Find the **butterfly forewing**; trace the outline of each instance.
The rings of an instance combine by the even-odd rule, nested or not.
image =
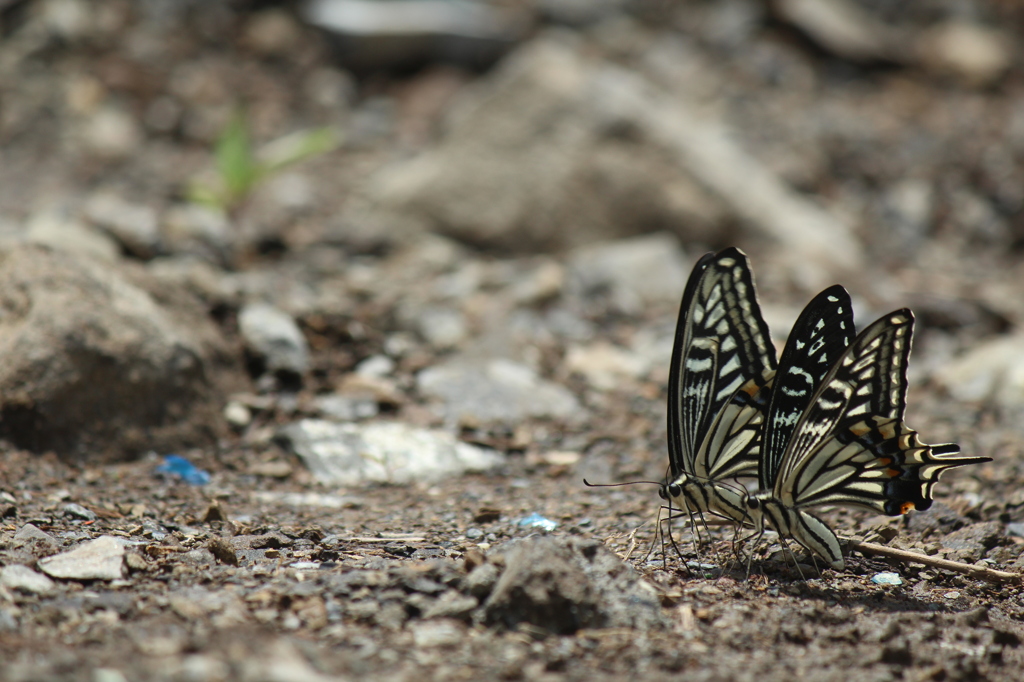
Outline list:
[[[673,478],[683,471],[703,477],[708,475],[708,461],[719,453],[704,446],[711,433],[726,435],[714,424],[722,424],[723,410],[752,379],[760,386],[768,379],[777,364],[767,325],[762,318],[748,261],[741,251],[731,248],[703,257],[696,265],[687,284],[678,319],[670,371],[668,408],[670,465]],[[745,436],[740,421],[759,417],[761,413],[756,406],[743,412],[741,403],[726,420],[723,427]],[[748,469],[756,467],[756,460],[744,449]]]
[[[758,471],[760,490],[772,491],[783,458],[797,425],[827,373],[853,340],[855,329],[853,321],[852,306],[848,292],[841,285],[835,285],[818,294],[803,310],[795,323],[782,353],[764,422]]]
[[[678,316],[671,360],[668,388],[668,443],[671,478],[675,480],[687,466],[685,454],[688,450],[685,444],[693,438],[692,431],[694,418],[690,416],[690,410],[706,401],[699,398],[684,399],[680,392],[683,390],[682,376],[683,372],[684,352],[688,350],[687,337],[694,312],[690,309],[694,306],[696,291],[706,267],[716,257],[711,252],[703,256],[694,266],[685,289]],[[688,391],[700,391],[701,382],[710,383],[710,370],[701,370],[697,360],[693,369],[687,370]]]

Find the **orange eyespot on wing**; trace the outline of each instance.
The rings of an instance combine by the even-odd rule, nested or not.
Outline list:
[[[915,502],[908,501],[903,503],[900,507],[900,514],[905,514],[912,510],[916,508]]]

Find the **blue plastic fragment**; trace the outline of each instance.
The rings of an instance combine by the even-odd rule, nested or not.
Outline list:
[[[894,572],[883,572],[875,574],[871,579],[871,582],[880,585],[892,585],[897,586],[903,584],[903,581],[899,574]]]
[[[536,513],[533,513],[525,517],[521,518],[516,521],[516,525],[523,527],[530,527],[539,528],[548,532],[552,531],[557,527],[557,523]]]
[[[164,457],[164,463],[156,468],[157,473],[179,478],[187,484],[198,486],[205,485],[210,482],[210,474],[207,472],[196,467],[188,460],[181,456],[172,454]]]

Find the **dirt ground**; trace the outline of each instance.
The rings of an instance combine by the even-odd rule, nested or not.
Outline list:
[[[916,681],[1019,680],[1024,676],[1024,587],[851,552],[844,571],[817,571],[807,556],[798,568],[772,537],[754,547],[751,573],[733,551],[734,529],[715,525],[697,546],[686,523],[673,523],[674,550],[654,535],[660,501],[654,484],[588,489],[582,482],[659,481],[666,470],[665,386],[680,280],[658,293],[642,269],[620,297],[614,273],[600,287],[573,284],[587,244],[669,230],[684,273],[704,251],[736,243],[749,253],[776,342],[815,290],[837,278],[852,292],[861,324],[895,307],[912,306],[917,316],[908,419],[930,444],[950,441],[993,462],[945,474],[930,510],[892,519],[839,508],[820,513],[841,535],[1010,572],[1024,572],[1024,311],[1021,207],[1024,203],[1023,15],[1013,2],[853,3],[886,29],[884,42],[840,40],[782,2],[609,2],[578,16],[549,2],[494,3],[530,20],[499,49],[510,57],[553,43],[658,82],[659,65],[689,54],[682,91],[698,111],[724,123],[758,168],[800,197],[814,197],[862,250],[855,267],[780,238],[697,172],[672,199],[638,190],[651,166],[674,174],[670,153],[641,142],[646,132],[612,126],[597,160],[616,169],[573,174],[558,199],[537,203],[573,223],[556,239],[449,222],[422,197],[374,223],[352,208],[374,197],[374,177],[464,138],[493,151],[493,133],[458,104],[501,101],[517,81],[498,66],[421,57],[417,68],[388,63],[371,41],[355,44],[362,62],[298,19],[299,4],[266,2],[154,3],[13,0],[0,5],[0,248],[26,240],[133,265],[200,301],[236,361],[213,428],[203,411],[204,446],[176,450],[211,477],[199,486],[156,472],[170,447],[96,444],[70,452],[37,452],[7,443],[0,454],[0,584],[0,680],[182,680],[611,680],[615,679]],[[357,382],[371,410],[342,422],[392,421],[446,430],[503,458],[493,470],[411,482],[324,483],[280,437],[280,427],[327,412],[317,400]],[[258,143],[315,126],[338,125],[347,137],[338,148],[296,164],[225,208],[223,228],[180,228],[189,180],[209,171],[218,138],[241,103]],[[451,415],[424,386],[421,371],[447,362],[511,355],[575,398],[570,415],[529,410],[483,421]],[[294,317],[310,352],[304,370],[274,373],[243,337],[239,312],[251,300],[270,300]],[[103,536],[112,536],[113,577],[58,577],[52,558]],[[96,216],[95,197],[112,193],[153,211],[160,239]],[[645,219],[613,229],[589,213],[604,182],[606,202]],[[88,226],[55,238],[41,227],[56,214]],[[587,125],[573,121],[538,144],[557,150]],[[937,27],[961,29],[952,58]],[[428,212],[433,238],[408,226]],[[382,374],[356,369],[390,357]],[[505,147],[510,166],[527,152]]]

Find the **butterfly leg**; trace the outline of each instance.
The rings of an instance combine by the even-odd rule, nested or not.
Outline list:
[[[682,563],[685,570],[689,576],[690,572],[684,556],[676,543],[671,531],[671,521],[680,517],[682,513],[677,514],[673,516],[674,508],[670,505],[660,507],[663,509],[668,509],[668,513],[664,519],[661,518],[661,510],[659,512],[655,542],[660,538],[663,562],[663,566],[667,568],[668,564],[667,557],[667,551],[665,545],[665,539],[666,533],[669,539],[669,542],[676,551],[677,555]],[[654,547],[653,542],[645,557],[645,561],[649,558],[650,554]],[[692,513],[690,520],[692,525]],[[667,532],[664,530],[667,526]]]
[[[811,551],[810,556],[815,570],[819,577],[821,576],[822,570],[819,566],[817,562],[817,558],[815,554]]]
[[[642,560],[645,564],[648,561],[659,539],[663,537],[662,523],[667,519],[663,519],[661,513],[666,508],[662,505],[659,509],[654,526],[655,532],[654,537],[649,547]],[[664,547],[662,541],[663,558],[664,560]]]
[[[733,555],[737,563],[737,568],[743,567],[745,560],[744,553],[742,547],[748,541],[759,534],[756,530],[748,534],[741,537],[744,527],[743,525],[737,525],[734,530],[732,541],[732,549]]]
[[[795,554],[784,536],[780,534],[779,536],[779,540],[784,550],[784,554],[788,553],[788,554],[793,561],[801,580],[806,582],[806,578],[803,573]]]
[[[682,552],[675,540],[671,532],[671,524],[669,527],[669,540],[688,576],[692,576],[692,573]],[[687,512],[690,525],[692,533],[695,526],[693,519],[693,512]]]
[[[748,557],[746,569],[746,578],[749,580],[751,573],[752,561],[756,548],[763,538],[765,530],[763,522],[758,529],[749,537],[754,537]]]

